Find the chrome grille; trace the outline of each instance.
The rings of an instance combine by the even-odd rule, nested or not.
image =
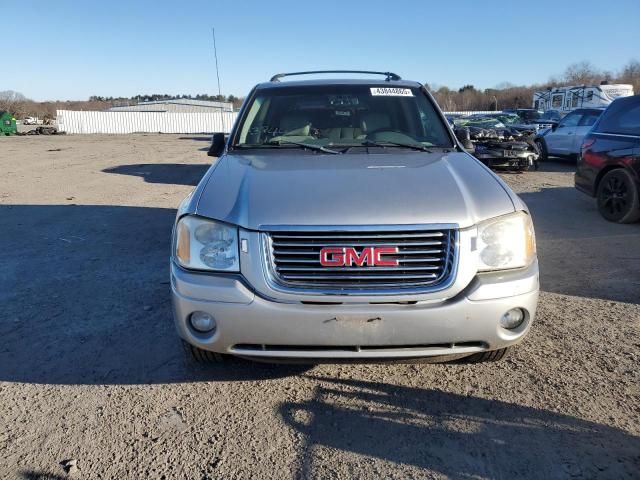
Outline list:
[[[332,290],[370,290],[374,289],[395,290],[405,289],[431,291],[446,284],[453,277],[456,258],[456,231],[452,229],[435,230],[380,231],[308,232],[272,232],[265,235],[265,246],[269,268],[273,281],[279,285],[293,289]],[[359,250],[365,247],[396,247],[398,252],[384,257],[398,259],[398,266],[352,266],[328,267],[320,264],[320,250],[325,247],[353,247]]]

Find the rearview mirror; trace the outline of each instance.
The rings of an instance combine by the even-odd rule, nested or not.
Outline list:
[[[226,143],[226,135],[221,132],[217,132],[213,134],[212,141],[211,145],[208,152],[208,156],[218,157],[222,155],[224,151]]]
[[[473,153],[476,150],[470,138],[470,132],[468,128],[456,128],[454,131],[456,137],[466,151]]]

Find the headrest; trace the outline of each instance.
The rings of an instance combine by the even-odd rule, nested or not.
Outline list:
[[[309,136],[311,123],[307,116],[301,113],[293,112],[283,116],[280,122],[280,130],[283,136]]]
[[[391,126],[391,122],[389,116],[383,113],[367,113],[362,116],[361,122],[363,131],[368,133],[379,130],[387,129]]]

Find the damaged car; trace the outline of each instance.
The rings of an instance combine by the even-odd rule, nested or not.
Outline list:
[[[473,145],[468,149],[473,151],[474,156],[491,168],[506,169],[519,172],[525,171],[532,167],[537,170],[538,166],[539,152],[534,141],[536,134],[535,126],[526,124],[518,115],[497,113],[462,119],[455,122],[454,130],[459,138],[467,140]]]
[[[505,138],[497,136],[495,137],[488,137],[474,142],[474,156],[491,168],[501,167],[516,171],[525,171],[532,167],[537,170],[539,165],[538,160],[539,156],[534,147],[525,141],[510,137]]]

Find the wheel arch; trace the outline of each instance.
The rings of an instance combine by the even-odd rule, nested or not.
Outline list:
[[[546,150],[546,142],[543,136],[537,136],[533,138],[533,143],[541,143],[544,147]]]
[[[594,184],[594,195],[597,195],[598,189],[601,181],[606,174],[614,170],[623,169],[630,173],[636,184],[636,188],[640,189],[640,183],[638,178],[633,169],[629,168],[624,165],[618,164],[614,164],[612,165],[608,165],[601,170],[597,175]]]

